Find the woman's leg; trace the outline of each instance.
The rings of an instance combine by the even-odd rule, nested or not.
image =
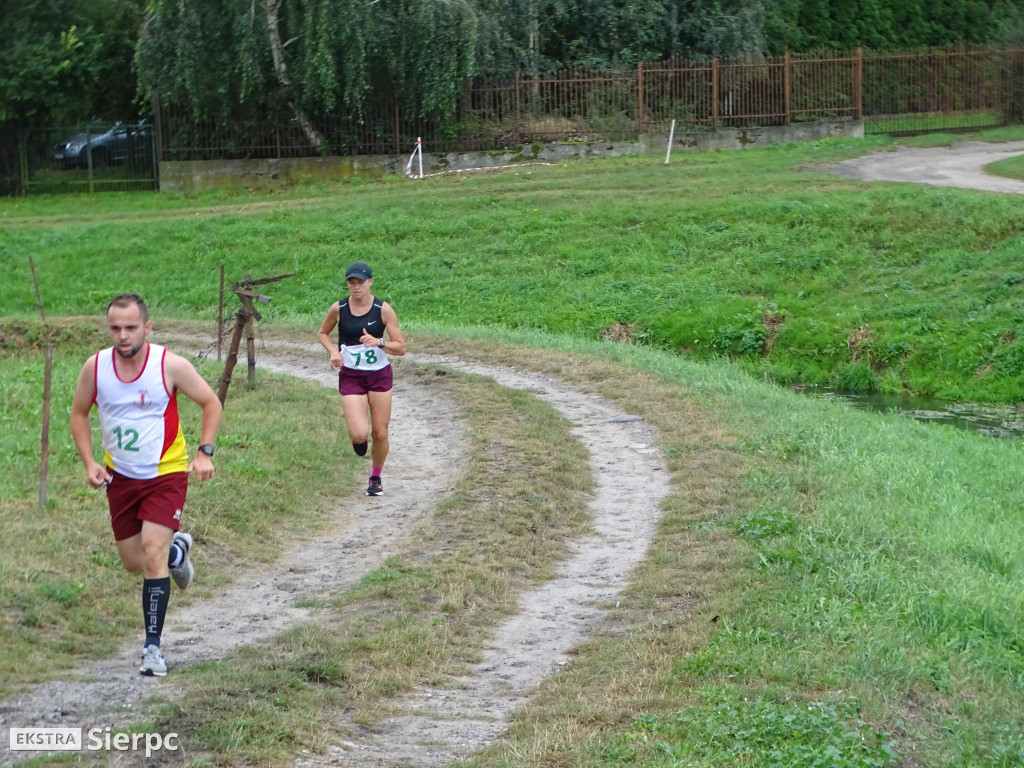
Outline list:
[[[373,466],[379,471],[383,466],[389,451],[389,442],[388,435],[392,406],[392,391],[382,392],[371,391],[367,394],[370,414],[370,427],[372,431],[372,439],[371,454]]]

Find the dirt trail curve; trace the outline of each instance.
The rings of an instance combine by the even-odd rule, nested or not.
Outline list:
[[[538,682],[567,662],[569,649],[584,640],[603,619],[596,602],[613,598],[633,566],[641,560],[654,533],[661,498],[669,491],[669,478],[650,428],[600,397],[580,393],[562,382],[535,374],[466,363],[455,358],[408,355],[409,363],[458,369],[489,376],[506,387],[529,390],[572,420],[574,434],[588,450],[598,489],[590,505],[594,534],[575,542],[576,555],[560,567],[561,578],[521,597],[521,612],[498,628],[484,660],[469,677],[452,682],[454,690],[424,691],[398,704],[410,713],[381,724],[373,733],[340,723],[351,736],[324,756],[297,756],[296,766],[443,766],[499,738],[510,713]],[[449,490],[448,480],[463,461],[461,437],[453,406],[428,385],[399,376],[396,383],[386,495],[378,499],[360,498],[340,504],[328,538],[299,542],[277,562],[239,577],[237,583],[216,598],[171,606],[163,640],[172,674],[160,680],[137,675],[138,643],[126,646],[117,657],[86,665],[65,680],[41,685],[0,704],[0,732],[11,726],[121,727],[130,723],[145,699],[175,695],[173,667],[223,657],[241,643],[262,640],[315,614],[295,606],[304,600],[342,591],[381,564],[404,534]],[[319,346],[266,342],[256,357],[260,368],[320,382],[334,390],[337,380]],[[11,753],[6,738],[0,741],[0,766],[37,753]],[[187,340],[154,336],[185,352]]]
[[[985,172],[984,167],[995,161],[1024,154],[1024,141],[993,143],[968,141],[956,143],[949,147],[929,148],[899,148],[841,162],[831,168],[837,173],[869,181],[895,181],[1019,194],[1024,194],[1024,181],[995,176]]]

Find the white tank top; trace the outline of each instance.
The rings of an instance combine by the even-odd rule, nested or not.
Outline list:
[[[188,471],[187,451],[178,416],[176,393],[167,392],[163,370],[166,349],[162,346],[149,343],[143,372],[133,381],[121,381],[114,366],[116,350],[112,347],[98,353],[96,367],[96,404],[98,408],[106,465],[120,474],[137,479],[151,479],[174,472]]]

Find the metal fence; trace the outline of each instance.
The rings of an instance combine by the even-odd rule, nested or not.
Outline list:
[[[1024,48],[984,48],[878,53],[863,57],[863,108],[866,132],[895,134],[945,130],[964,130],[1024,123],[1022,100],[1024,92]]]
[[[21,186],[25,192],[46,193],[152,190],[157,188],[156,146],[152,126],[148,124],[97,121],[85,126],[68,126],[46,127],[26,132],[19,143]]]
[[[167,160],[355,154],[386,154],[408,152],[420,136],[436,151],[500,150],[532,142],[607,140],[633,140],[641,133],[666,132],[674,119],[678,130],[711,131],[724,127],[782,125],[793,122],[859,117],[860,53],[809,59],[788,56],[757,61],[670,61],[638,65],[634,71],[620,72],[568,69],[530,77],[521,75],[502,81],[476,81],[466,85],[453,114],[444,120],[427,120],[408,114],[396,100],[384,98],[369,102],[358,120],[345,114],[311,117],[322,143],[313,145],[292,112],[253,114],[241,106],[231,120],[196,119],[188,110],[173,104],[159,105],[157,122],[161,129],[160,159]]]
[[[385,93],[370,101],[359,118],[337,114],[306,116],[315,128],[319,143],[313,143],[296,115],[286,110],[253,110],[238,104],[230,119],[209,120],[173,103],[159,105],[160,160],[363,154],[397,154],[410,151],[419,136],[436,152],[510,149],[530,142],[634,139],[642,133],[666,132],[674,119],[677,131],[713,131],[725,128],[769,126],[828,120],[863,119],[867,133],[900,133],[978,128],[1023,122],[1024,48],[959,48],[940,50],[806,54],[749,60],[669,61],[639,64],[627,73],[572,69],[504,80],[467,82],[453,114],[442,120],[427,120],[407,113],[400,102]]]
[[[298,116],[288,109],[241,103],[221,104],[216,118],[171,101],[154,103],[154,125],[132,127],[130,154],[116,157],[98,150],[105,127],[87,126],[87,151],[73,162],[59,156],[61,142],[84,129],[46,129],[18,135],[16,153],[0,154],[0,164],[21,166],[12,183],[6,170],[1,176],[24,191],[51,191],[155,188],[159,161],[408,153],[420,136],[433,152],[516,149],[533,142],[631,140],[644,133],[666,133],[674,120],[677,133],[851,119],[863,120],[866,133],[902,134],[940,130],[955,131],[1024,123],[1024,49],[1001,46],[886,52],[857,51],[791,55],[753,60],[666,61],[638,64],[634,70],[615,72],[575,69],[497,80],[467,82],[452,114],[437,121],[410,114],[392,93],[374,93],[360,116],[334,114]]]

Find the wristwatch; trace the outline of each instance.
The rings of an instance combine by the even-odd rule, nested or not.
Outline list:
[[[198,451],[203,453],[208,456],[212,457],[214,453],[214,446],[210,444],[202,444],[198,446]]]
[[[379,348],[384,349],[386,343],[383,337],[381,337],[379,341]]]

